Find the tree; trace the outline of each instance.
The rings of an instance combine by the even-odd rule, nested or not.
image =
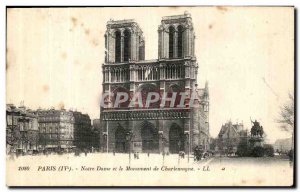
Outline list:
[[[293,95],[289,93],[289,101],[281,107],[280,108],[280,116],[278,120],[277,121],[280,125],[281,129],[284,131],[293,132],[294,128],[294,97]]]
[[[255,157],[263,157],[265,153],[265,152],[264,148],[260,146],[257,146],[253,148],[252,152],[252,156]]]
[[[210,142],[211,140],[210,144],[210,148],[211,150],[215,150],[215,149],[217,145],[217,139],[214,138],[210,138]]]
[[[242,139],[239,143],[237,149],[237,155],[241,157],[244,157],[249,156],[249,146],[247,140],[248,139]]]
[[[264,145],[265,155],[269,157],[274,157],[274,150],[273,146],[269,144],[266,144]]]
[[[13,145],[17,144],[18,141],[21,140],[21,134],[19,126],[11,126],[9,130],[9,132],[6,137],[6,143],[9,145],[13,146]]]
[[[290,92],[289,94],[289,99],[286,104],[285,104],[281,107],[280,108],[280,112],[278,120],[277,118],[277,123],[279,123],[282,130],[287,132],[291,132],[292,136],[292,148],[293,150],[294,140],[294,97]]]
[[[38,141],[39,140],[38,135],[38,131],[30,130],[28,132],[28,140],[30,147],[30,149],[35,146],[36,147],[37,147]]]

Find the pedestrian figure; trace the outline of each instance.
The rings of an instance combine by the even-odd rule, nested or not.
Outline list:
[[[139,159],[139,152],[137,152],[137,159]]]
[[[184,151],[180,151],[179,154],[180,158],[184,159],[185,158],[185,154]]]
[[[150,154],[149,153],[148,151],[148,158]]]
[[[80,153],[78,149],[75,149],[75,156],[80,156]]]

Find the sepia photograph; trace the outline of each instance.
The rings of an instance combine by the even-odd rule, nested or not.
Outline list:
[[[178,6],[174,7],[6,7],[6,185],[10,187],[27,186],[49,187],[62,186],[107,187],[295,187],[295,111],[295,8],[291,6]]]

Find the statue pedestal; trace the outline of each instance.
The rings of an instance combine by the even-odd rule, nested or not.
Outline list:
[[[251,137],[249,140],[249,141],[253,147],[257,147],[258,146],[263,147],[263,140],[265,140],[261,137]]]

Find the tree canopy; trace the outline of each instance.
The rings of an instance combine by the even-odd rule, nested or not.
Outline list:
[[[282,130],[290,132],[293,132],[294,128],[294,96],[291,94],[289,94],[289,99],[287,103],[283,105],[280,109],[280,116],[277,121],[279,123]]]

